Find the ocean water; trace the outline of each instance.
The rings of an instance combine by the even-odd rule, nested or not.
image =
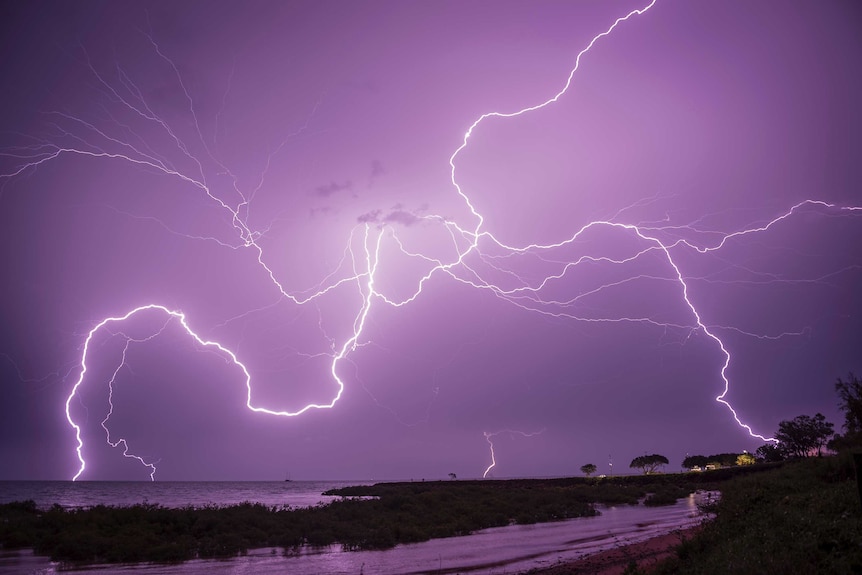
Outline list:
[[[372,482],[352,481],[288,481],[266,482],[176,482],[50,481],[0,481],[0,503],[29,500],[34,500],[39,508],[47,508],[55,504],[68,508],[90,507],[96,505],[128,506],[142,503],[173,507],[216,505],[220,506],[233,505],[248,501],[271,506],[307,507],[330,501],[335,498],[321,495],[326,490],[352,485],[366,485]]]
[[[559,522],[487,529],[468,536],[439,539],[416,544],[400,545],[385,551],[344,551],[338,546],[304,549],[297,553],[285,554],[284,549],[256,549],[244,556],[226,560],[195,560],[176,565],[100,565],[74,570],[75,575],[103,575],[107,573],[126,573],[140,575],[182,574],[187,575],[318,574],[349,575],[376,575],[454,573],[472,573],[490,575],[521,573],[533,568],[546,566],[699,524],[705,519],[697,505],[714,494],[700,493],[678,501],[675,505],[655,508],[636,506],[596,506],[602,515]],[[319,494],[324,490],[358,482],[154,483],[93,482],[72,485],[62,482],[0,482],[0,501],[8,501],[11,494],[26,493],[41,506],[50,506],[59,495],[70,508],[101,503],[120,505],[141,502],[145,496],[149,502],[170,506],[193,504],[226,504],[255,500],[268,505],[312,505],[329,500]],[[61,572],[61,565],[27,551],[0,551],[0,575],[22,574],[45,575]]]

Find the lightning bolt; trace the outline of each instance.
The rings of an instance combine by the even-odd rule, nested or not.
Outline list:
[[[92,340],[99,332],[112,330],[144,312],[163,314],[163,328],[143,339],[126,338],[121,358],[108,383],[108,413],[101,423],[109,445],[123,449],[123,456],[140,462],[155,480],[156,465],[131,452],[125,438],[113,439],[108,424],[114,412],[113,391],[130,346],[156,338],[169,323],[178,323],[197,346],[217,354],[240,373],[246,388],[246,407],[253,412],[280,417],[295,417],[312,410],[334,408],[346,388],[340,374],[340,364],[365,344],[364,333],[373,305],[406,306],[418,298],[431,278],[441,274],[458,283],[486,292],[528,313],[587,323],[632,323],[705,334],[723,358],[719,372],[721,391],[714,399],[729,411],[734,421],[752,437],[767,441],[775,439],[756,433],[739,415],[729,401],[731,352],[718,333],[720,329],[731,329],[757,337],[784,337],[804,332],[787,332],[774,336],[753,335],[731,326],[710,326],[692,300],[688,277],[682,272],[676,253],[708,254],[722,249],[730,242],[750,235],[766,233],[806,209],[831,214],[858,215],[862,207],[844,206],[818,200],[804,200],[765,222],[729,232],[700,229],[696,223],[681,226],[652,222],[626,222],[619,219],[631,206],[622,209],[609,219],[589,222],[558,243],[509,246],[484,228],[486,221],[458,180],[458,160],[474,133],[489,119],[507,119],[526,115],[557,103],[570,90],[583,58],[595,45],[629,20],[647,13],[657,2],[653,0],[644,7],[630,11],[597,35],[578,54],[563,86],[548,100],[513,111],[484,113],[471,124],[448,159],[450,184],[476,222],[468,227],[439,215],[415,215],[417,220],[442,229],[446,235],[449,258],[409,249],[394,227],[367,223],[351,229],[342,261],[311,290],[290,292],[269,264],[260,240],[268,230],[256,230],[248,222],[249,204],[263,187],[271,162],[290,139],[308,130],[309,122],[287,136],[269,154],[256,185],[247,193],[238,185],[239,178],[219,159],[204,138],[193,100],[178,68],[149,34],[147,38],[156,55],[169,66],[184,97],[197,143],[204,150],[201,157],[150,107],[132,78],[118,66],[115,82],[108,81],[87,59],[87,64],[101,91],[126,114],[158,129],[180,161],[172,162],[139,137],[118,137],[88,121],[63,112],[53,112],[54,140],[33,138],[32,145],[2,153],[19,163],[0,179],[16,178],[64,155],[123,162],[175,179],[200,193],[227,216],[233,236],[230,240],[207,236],[186,237],[217,243],[221,248],[248,251],[281,300],[300,307],[318,301],[341,289],[353,289],[361,296],[351,318],[349,334],[340,342],[324,333],[329,343],[329,371],[336,388],[329,402],[309,403],[295,410],[273,409],[254,404],[251,372],[227,346],[202,336],[192,328],[184,312],[158,303],[145,303],[121,315],[104,318],[92,327],[84,340],[77,378],[65,402],[65,416],[75,435],[78,469],[72,479],[79,479],[87,467],[82,427],[74,418],[72,404],[88,377]],[[595,294],[638,280],[662,281],[673,285],[689,318],[686,323],[672,322],[648,316],[608,316],[578,306]],[[639,275],[603,284],[566,300],[543,297],[548,287],[590,264],[622,267],[648,258],[658,256],[666,271],[655,275]],[[401,254],[427,265],[410,294],[399,297],[379,291],[376,280],[381,266],[381,248],[385,242]],[[637,241],[639,248],[623,258],[587,252],[575,258],[554,255],[565,250],[586,251],[578,242],[594,230],[606,230]],[[513,269],[517,263],[529,259],[554,267],[554,271],[531,281]],[[207,179],[207,162],[232,183],[226,193],[217,193]],[[496,466],[493,438],[502,432],[530,437],[542,432],[503,431],[483,433],[490,449],[491,463],[483,473],[484,478]],[[485,276],[486,269],[503,280],[492,281]],[[357,236],[362,249],[353,249]],[[185,170],[178,167],[181,162],[192,167]],[[160,222],[170,233],[180,233]]]
[[[525,437],[531,437],[542,434],[545,430],[544,429],[534,432],[526,432],[515,430],[509,430],[507,429],[494,432],[483,432],[485,439],[489,446],[489,449],[491,462],[484,471],[482,476],[484,480],[497,464],[496,458],[495,447],[492,438],[503,433],[507,433],[511,436],[518,435]]]
[[[121,361],[113,372],[108,384],[108,402],[109,408],[107,414],[100,424],[106,435],[106,441],[111,447],[116,448],[122,445],[124,457],[136,460],[146,468],[150,469],[150,480],[154,481],[156,467],[154,463],[148,463],[143,457],[130,453],[127,440],[123,438],[112,440],[108,422],[114,411],[113,397],[115,384],[119,373],[126,365],[127,354],[131,343],[143,343],[156,337],[162,333],[167,325],[166,323],[153,334],[145,338],[137,339],[124,336],[125,341],[121,355]],[[79,445],[77,451],[82,466],[75,479],[83,472],[83,461],[80,451],[80,429],[75,425]],[[69,415],[69,404],[67,400],[66,407],[67,420],[71,422]]]
[[[77,480],[84,472],[86,464],[82,451],[84,447],[81,427],[71,415],[71,405],[86,377],[91,344],[94,336],[109,325],[122,323],[143,312],[155,310],[179,322],[184,331],[202,348],[216,351],[225,357],[228,362],[239,368],[243,375],[246,389],[246,407],[251,411],[275,416],[294,417],[313,409],[331,409],[341,397],[345,386],[337,371],[338,362],[355,349],[370,309],[374,292],[373,279],[379,256],[380,241],[384,234],[378,232],[376,239],[371,240],[371,226],[365,226],[365,260],[368,268],[365,301],[354,321],[354,333],[331,358],[331,374],[338,387],[331,401],[324,404],[310,403],[295,411],[274,410],[254,405],[252,398],[252,379],[248,369],[233,352],[218,342],[203,339],[190,326],[185,315],[181,311],[173,310],[159,304],[149,304],[137,307],[121,316],[104,318],[90,330],[84,342],[79,375],[65,403],[66,420],[74,430],[77,444],[76,451],[80,467],[72,479]],[[126,361],[126,353],[130,343],[147,341],[162,333],[164,327],[156,333],[139,341],[127,338],[122,354],[122,360],[109,381],[109,412],[101,424],[107,435],[107,441],[113,447],[124,446],[123,456],[137,460],[151,470],[150,477],[154,481],[156,469],[154,463],[148,463],[141,457],[130,453],[126,439],[112,441],[107,423],[113,413],[113,388],[116,378]]]

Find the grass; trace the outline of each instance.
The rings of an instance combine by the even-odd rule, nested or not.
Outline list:
[[[753,468],[697,474],[677,474],[604,478],[389,483],[340,489],[327,493],[343,497],[328,504],[310,508],[276,508],[250,502],[228,507],[181,508],[175,509],[145,504],[125,507],[97,506],[87,509],[66,509],[56,506],[42,511],[31,501],[0,505],[0,548],[33,548],[35,552],[69,564],[148,562],[176,562],[199,557],[232,557],[254,548],[279,547],[288,550],[304,546],[325,546],[338,543],[346,550],[385,549],[400,544],[468,534],[480,529],[515,524],[528,524],[595,515],[594,503],[634,504],[643,499],[647,505],[670,504],[698,489],[716,489],[719,483],[741,473],[757,471]]]
[[[755,474],[737,478],[721,486],[722,497],[714,506],[715,519],[707,523],[698,535],[678,546],[677,555],[649,572],[659,574],[777,574],[810,573],[827,574],[862,573],[862,509],[853,466],[848,453],[837,457],[815,458],[792,462],[764,474]]]

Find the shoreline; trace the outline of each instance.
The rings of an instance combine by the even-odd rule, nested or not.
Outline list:
[[[529,570],[524,575],[620,575],[633,563],[637,564],[638,569],[647,570],[668,558],[675,556],[675,550],[684,542],[689,540],[702,530],[702,526],[697,526],[677,530],[645,540],[628,544],[591,554],[569,561],[562,562],[552,566]]]

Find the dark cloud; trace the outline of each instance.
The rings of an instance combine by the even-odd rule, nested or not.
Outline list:
[[[358,223],[365,223],[400,224],[404,226],[411,226],[421,219],[412,213],[402,209],[402,204],[396,204],[384,217],[383,210],[379,209],[372,210],[357,217]]]
[[[336,212],[336,210],[330,206],[324,206],[320,207],[310,208],[310,216],[313,218],[319,215],[328,215]]]
[[[408,227],[419,221],[419,218],[413,214],[403,210],[398,210],[391,212],[383,218],[383,222],[388,223],[398,223]]]
[[[377,209],[364,213],[357,217],[357,221],[360,223],[375,223],[380,222],[380,217],[383,210]]]
[[[340,184],[334,181],[317,187],[314,190],[315,195],[322,197],[329,197],[339,192],[349,190],[352,188],[352,181],[348,180]]]
[[[379,160],[373,160],[371,164],[371,171],[369,177],[368,183],[368,187],[371,187],[378,178],[384,175],[386,171],[382,164]]]

